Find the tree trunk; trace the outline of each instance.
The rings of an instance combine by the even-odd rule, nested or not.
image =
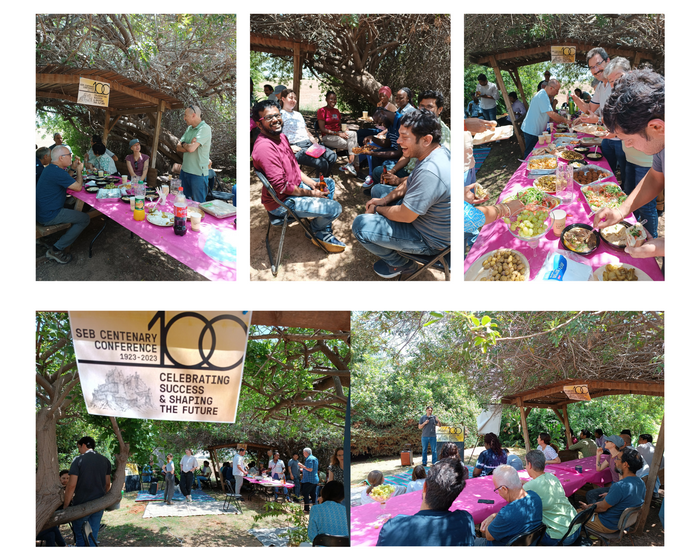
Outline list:
[[[36,477],[36,534],[40,531],[49,518],[62,503],[63,497],[62,487],[58,476],[59,472],[56,433],[56,418],[47,408],[41,408],[36,415],[37,466]]]

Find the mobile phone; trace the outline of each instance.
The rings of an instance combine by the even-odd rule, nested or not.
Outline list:
[[[494,504],[494,500],[486,499],[479,499],[478,502],[479,503]]]

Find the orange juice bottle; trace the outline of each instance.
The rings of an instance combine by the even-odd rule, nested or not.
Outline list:
[[[134,208],[133,217],[135,221],[143,221],[145,218],[144,195],[143,188],[137,189],[137,193],[135,197],[135,204]]]

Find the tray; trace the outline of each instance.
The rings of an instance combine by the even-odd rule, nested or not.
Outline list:
[[[487,278],[490,274],[489,269],[484,269],[483,264],[488,258],[498,252],[498,249],[487,253],[479,257],[468,269],[464,276],[464,281],[481,281],[482,278]],[[520,252],[514,249],[509,249],[521,259],[525,266],[525,270],[523,274],[525,281],[529,281],[530,275],[530,267],[527,258]]]
[[[236,207],[220,200],[215,200],[199,204],[199,208],[205,212],[221,219],[233,216],[235,216],[237,212]]]

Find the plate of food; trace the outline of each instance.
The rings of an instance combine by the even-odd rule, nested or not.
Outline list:
[[[586,256],[591,254],[597,250],[600,244],[600,238],[598,232],[593,229],[590,225],[582,223],[574,223],[565,227],[562,233],[560,240],[564,248],[580,255]]]
[[[363,146],[357,146],[352,149],[353,153],[357,155],[359,154],[366,155],[370,155],[374,152],[380,150],[380,148],[376,146],[365,145]]]
[[[527,164],[527,170],[537,173],[545,173],[557,169],[557,157],[553,155],[543,155],[541,156],[531,156]]]
[[[559,206],[563,201],[559,198],[543,192],[535,187],[529,187],[505,198],[502,202],[507,202],[511,200],[518,200],[523,203],[526,209],[531,211],[542,210],[549,212]]]
[[[600,137],[607,135],[607,131],[606,127],[600,125],[590,124],[583,124],[583,123],[575,126],[572,130],[585,134],[590,134],[595,136]]]
[[[602,153],[598,152],[589,152],[585,157],[586,159],[594,161],[599,161],[604,158],[603,157]]]
[[[541,147],[533,149],[531,153],[531,156],[539,156],[553,154],[554,150],[549,146],[545,146],[547,147]]]
[[[584,156],[578,152],[571,150],[566,149],[558,151],[558,157],[566,160],[570,162],[575,161],[580,161],[584,160]]]
[[[97,193],[100,189],[100,187],[96,186],[86,186],[85,189],[87,192],[92,193]]]
[[[588,185],[581,188],[581,191],[587,202],[591,211],[596,212],[601,208],[605,207],[612,208],[617,208],[626,200],[627,196],[616,183],[609,182],[605,182],[592,185]]]
[[[148,222],[154,225],[164,227],[170,227],[174,225],[174,214],[169,212],[162,211],[154,209],[150,209],[146,214],[146,218]]]
[[[556,178],[552,175],[545,175],[535,179],[534,183],[534,187],[541,191],[546,193],[553,194],[556,192]]]
[[[622,221],[617,224],[600,229],[600,234],[603,241],[611,247],[615,249],[624,251],[626,244],[626,229],[632,225],[626,221]]]
[[[159,199],[160,197],[157,193],[153,192],[147,192],[144,196],[145,200],[149,202],[153,202]]]
[[[626,264],[607,264],[596,269],[592,274],[591,281],[651,281],[651,277],[640,269],[632,265]]]
[[[574,180],[579,186],[583,187],[600,181],[604,179],[608,179],[612,177],[612,173],[610,171],[595,165],[584,165],[574,172]]]
[[[553,223],[553,219],[550,211],[541,209],[533,211],[529,210],[524,210],[515,217],[507,218],[503,220],[508,227],[509,233],[518,239],[528,242],[534,242],[546,234],[552,229]]]
[[[499,249],[485,254],[478,258],[470,267],[465,274],[464,281],[528,281],[530,276],[530,268],[529,263],[524,255],[518,251],[513,249]]]
[[[574,132],[563,132],[561,133],[556,133],[554,134],[554,138],[577,138],[577,134]]]

